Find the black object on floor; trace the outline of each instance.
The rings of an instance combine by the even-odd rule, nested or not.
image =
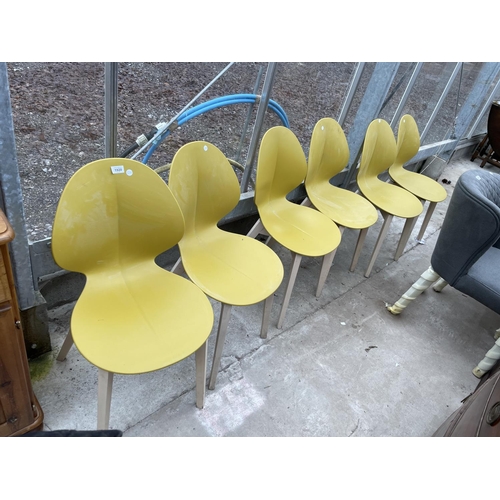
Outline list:
[[[119,430],[104,430],[88,431],[66,430],[58,430],[54,431],[36,431],[25,434],[19,437],[122,437],[123,432]]]

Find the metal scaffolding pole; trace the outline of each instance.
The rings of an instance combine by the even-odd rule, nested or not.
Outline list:
[[[459,62],[456,65],[436,105],[424,129],[421,134],[420,139],[421,143],[423,143],[425,138],[433,123],[440,109],[448,94],[451,89],[455,79],[463,64]]]
[[[109,158],[113,158],[117,156],[117,106],[118,84],[118,63],[114,62],[107,62],[105,65],[105,155]]]
[[[2,208],[15,232],[15,238],[9,245],[9,252],[11,258],[16,290],[21,317],[21,321],[27,354],[29,358],[35,357],[51,350],[51,343],[48,328],[48,320],[45,300],[39,291],[33,277],[29,240],[27,234],[22,192],[18,166],[7,70],[7,63],[0,63],[0,179]]]
[[[391,120],[390,124],[393,129],[398,123],[402,115],[404,108],[414,86],[417,78],[424,63],[417,63],[403,95],[394,115],[392,120]]]
[[[260,136],[268,104],[275,75],[277,63],[269,63],[263,86],[262,94],[257,111],[257,114],[247,156],[245,167],[241,183],[241,192],[244,193],[247,191],[257,151],[257,147]]]
[[[366,131],[371,121],[377,118],[398,69],[400,63],[377,63],[362,99],[352,126],[349,132],[348,140],[350,151],[350,155],[349,168],[341,186],[347,188],[351,182],[355,178],[358,161],[361,155],[362,148]]]
[[[366,63],[358,62],[356,67],[347,95],[345,99],[340,113],[337,121],[342,128],[353,101],[354,96],[359,84],[362,75],[365,68]]]
[[[0,179],[3,209],[9,221],[15,232],[16,236],[10,245],[14,272],[17,288],[19,305],[20,309],[26,309],[32,307],[35,303],[35,297],[25,217],[19,171],[18,167],[9,87],[6,63],[0,63],[0,156],[1,160]]]

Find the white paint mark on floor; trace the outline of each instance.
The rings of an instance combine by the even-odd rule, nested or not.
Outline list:
[[[363,325],[366,322],[370,320],[375,316],[379,314],[378,312],[375,312],[373,313],[359,322],[359,326]]]
[[[251,385],[242,378],[221,388],[207,394],[203,411],[199,413],[197,417],[201,424],[214,436],[224,436],[244,423],[248,417],[264,405],[265,401],[263,396]]]

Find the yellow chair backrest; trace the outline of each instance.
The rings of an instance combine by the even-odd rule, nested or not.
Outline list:
[[[413,117],[407,114],[402,117],[400,121],[397,137],[396,158],[392,168],[401,168],[418,153],[420,146],[420,137],[417,124]]]
[[[307,162],[302,148],[294,133],[286,127],[278,126],[270,129],[264,134],[262,141],[258,159],[259,165],[256,176],[255,202],[258,207],[274,200],[283,199],[289,193],[303,182],[307,173]],[[265,143],[266,147],[262,149],[262,143]]]
[[[434,203],[442,202],[447,197],[447,193],[444,187],[431,178],[410,169],[405,169],[404,165],[409,163],[415,156],[418,152],[420,147],[420,138],[417,124],[411,115],[404,115],[400,121],[397,139],[397,149],[395,161],[389,169],[389,174],[395,183],[421,199]],[[422,237],[429,219],[427,217],[425,222],[421,227],[418,239]],[[428,210],[434,210],[429,205]]]
[[[216,146],[204,141],[188,143],[180,148],[174,157],[170,171],[169,185],[185,216],[185,233],[179,245],[183,267],[190,279],[212,298],[228,305],[251,305],[266,299],[279,287],[283,277],[283,267],[279,258],[275,252],[261,242],[249,237],[218,227],[220,220],[230,212],[238,203],[240,196],[239,182],[233,168],[225,156]]]
[[[371,122],[366,132],[357,180],[359,186],[362,192],[365,187],[369,189],[382,182],[377,177],[384,172],[393,164],[396,154],[396,141],[392,130],[389,124],[385,120],[377,119]]]
[[[197,233],[208,228],[212,228],[238,204],[240,193],[238,179],[225,155],[216,146],[204,141],[195,141],[185,145],[178,150],[172,162],[169,184],[179,204],[185,219],[185,234],[182,242],[187,241]]]
[[[172,247],[182,238],[184,227],[183,217],[180,208],[165,182],[151,168],[134,160],[119,158],[97,160],[79,169],[68,182],[61,196],[55,216],[52,243],[53,256],[57,264],[65,269],[89,275],[110,272],[115,269],[145,260],[150,260]]]
[[[331,118],[324,118],[319,120],[314,128],[310,145],[306,183],[309,186],[326,182],[339,173],[345,168],[349,160],[349,147],[344,132],[338,122]]]

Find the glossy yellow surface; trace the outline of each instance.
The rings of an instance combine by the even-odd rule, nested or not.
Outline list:
[[[147,166],[131,159],[115,158],[95,161],[79,169],[68,182],[61,196],[53,225],[52,248],[54,259],[62,268],[85,274],[86,280],[85,287],[74,309],[71,320],[71,330],[75,344],[84,357],[99,368],[113,373],[130,374],[143,373],[159,369],[177,362],[195,352],[207,339],[213,326],[213,312],[207,296],[187,279],[173,274],[157,266],[154,261],[155,257],[175,245],[183,235],[184,221],[179,207],[165,182]],[[117,167],[122,173],[113,174],[110,167]]]
[[[183,266],[190,279],[210,296],[221,302],[232,305],[249,305],[262,301],[275,292],[281,283],[284,273],[281,261],[274,251],[259,241],[249,237],[224,231],[217,227],[217,223],[238,204],[240,193],[239,183],[233,169],[222,152],[212,144],[202,141],[187,144],[178,150],[172,162],[169,179],[169,185],[180,206],[185,218],[185,233],[179,244]]]
[[[417,125],[414,119],[411,115],[404,115],[400,121],[398,132],[396,158],[389,170],[389,174],[395,183],[422,199],[432,202],[440,202],[446,199],[447,193],[443,186],[434,180],[422,174],[406,170],[403,166],[416,155],[420,147],[420,136]]]
[[[357,179],[358,186],[363,195],[378,208],[392,215],[404,218],[415,218],[422,212],[423,206],[418,198],[406,190],[396,185],[381,181],[378,176],[384,172],[394,163],[396,156],[396,141],[390,125],[382,119],[375,119],[368,127],[365,137]]]
[[[275,127],[268,130],[263,137],[260,147],[256,177],[255,200],[263,226],[275,240],[285,247],[298,254],[309,256],[321,256],[331,252],[338,246],[341,240],[341,234],[339,229],[333,221],[317,210],[290,202],[286,199],[286,195],[301,184],[305,179],[307,171],[307,165],[304,153],[298,140],[290,129],[283,127]]]
[[[376,208],[367,200],[354,192],[331,185],[330,180],[347,166],[349,159],[349,148],[344,132],[338,123],[333,118],[323,118],[316,124],[312,135],[309,152],[307,175],[305,185],[308,196],[313,205],[320,211],[341,226],[354,229],[361,229],[369,227],[377,221],[378,215]]]

